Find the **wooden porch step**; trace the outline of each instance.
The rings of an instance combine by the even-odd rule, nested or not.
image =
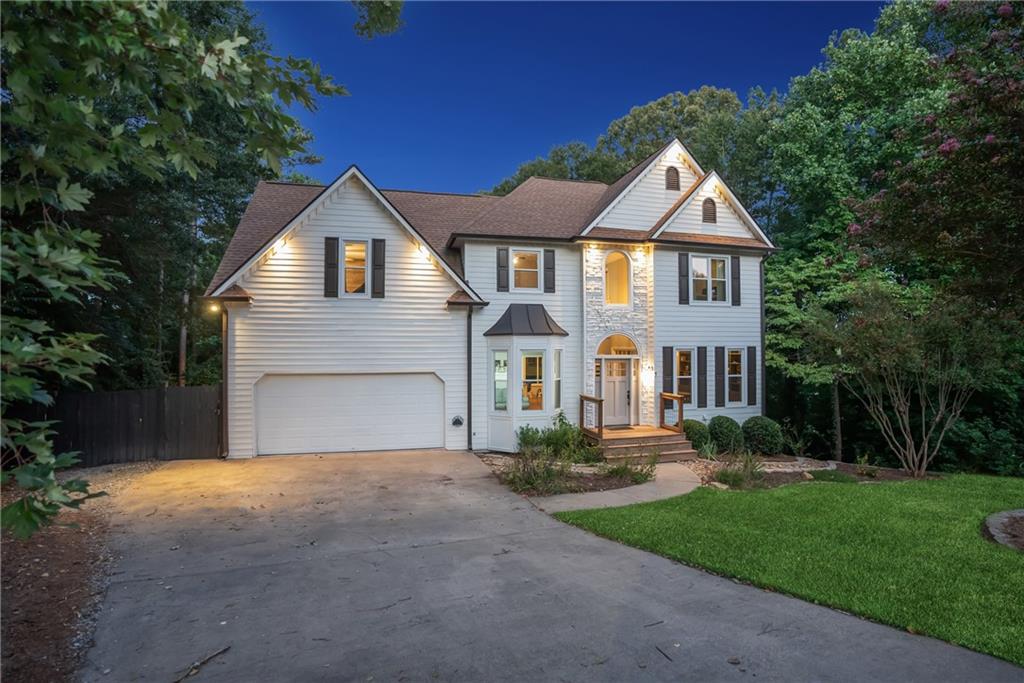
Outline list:
[[[693,450],[691,442],[687,439],[678,435],[667,437],[660,437],[610,441],[606,440],[602,445],[602,451],[607,458],[615,455],[623,455],[641,453],[649,453],[656,450],[661,452]]]

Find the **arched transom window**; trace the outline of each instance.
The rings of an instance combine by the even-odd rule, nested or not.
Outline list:
[[[605,261],[605,304],[616,304],[627,305],[630,301],[630,260],[622,251],[613,251],[608,254]]]
[[[709,197],[709,198],[704,199],[702,206],[702,222],[707,223],[717,223],[717,208],[715,200]]]
[[[680,188],[680,178],[678,169],[674,167],[667,167],[665,174],[665,184],[666,190],[673,190],[678,191]]]
[[[600,344],[597,351],[597,355],[603,356],[616,355],[638,355],[637,347],[631,338],[622,334],[612,334],[604,339]]]

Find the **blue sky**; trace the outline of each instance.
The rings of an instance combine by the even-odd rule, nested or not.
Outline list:
[[[276,53],[312,58],[349,89],[351,96],[323,101],[317,113],[298,113],[315,137],[313,148],[325,160],[320,166],[300,169],[323,180],[330,180],[351,163],[357,163],[379,187],[461,192],[489,189],[524,161],[546,153],[554,145],[578,139],[592,144],[609,122],[636,106],[675,90],[687,91],[705,84],[733,89],[743,97],[752,86],[785,89],[791,77],[805,73],[819,61],[830,33],[852,27],[871,30],[880,2],[699,3],[445,3],[407,2],[403,15],[406,25],[398,34],[366,41],[351,30],[356,15],[348,2],[250,2],[267,31]]]

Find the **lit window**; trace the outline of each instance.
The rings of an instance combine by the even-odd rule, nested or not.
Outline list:
[[[514,289],[539,289],[540,277],[540,253],[536,251],[522,251],[512,250],[513,283]]]
[[[367,242],[344,242],[344,294],[365,294],[367,278]]]
[[[743,397],[743,353],[741,349],[729,349],[727,352],[727,379],[728,387],[727,391],[729,403],[742,403]]]
[[[727,282],[726,267],[727,262],[726,258],[695,256],[691,258],[691,296],[693,301],[703,301],[724,302],[728,299],[726,290]]]
[[[554,400],[554,407],[556,410],[561,408],[561,369],[562,349],[554,349],[553,364]]]
[[[705,198],[702,204],[702,223],[717,223],[717,207],[713,198]]]
[[[493,374],[494,396],[494,410],[507,411],[508,366],[508,351],[493,351]]]
[[[537,351],[523,351],[521,358],[522,390],[522,411],[536,411],[543,410],[543,352]]]
[[[676,365],[677,369],[676,386],[676,392],[683,397],[683,403],[688,405],[693,403],[692,396],[694,381],[694,375],[693,354],[692,349],[685,349],[676,351]]]
[[[630,262],[627,256],[619,251],[614,251],[607,255],[605,263],[605,304],[628,304],[630,287]]]

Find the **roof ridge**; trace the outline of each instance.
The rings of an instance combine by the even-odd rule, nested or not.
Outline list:
[[[380,192],[395,192],[410,193],[434,195],[453,196],[477,198],[500,198],[499,196],[480,193],[466,193],[439,191],[412,190],[406,189],[380,188]]]
[[[268,184],[291,186],[323,187],[327,187],[327,185],[320,183],[314,183],[294,182],[282,180],[262,180],[261,178],[260,182]]]
[[[532,175],[527,178],[527,180],[533,179],[548,180],[563,182],[585,183],[602,185],[606,187],[609,185],[601,181],[594,180],[578,179],[557,178],[549,176],[537,175]]]

